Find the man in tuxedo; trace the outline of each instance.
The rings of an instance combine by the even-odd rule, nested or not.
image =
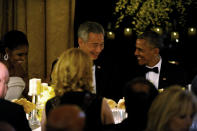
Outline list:
[[[93,71],[93,83],[94,91],[91,93],[95,93],[99,95],[103,95],[104,81],[104,71],[102,66],[100,65],[98,65],[97,60],[100,54],[104,48],[104,29],[102,25],[96,22],[86,21],[79,26],[78,33],[78,40],[79,48],[81,49],[89,55],[94,62]]]
[[[160,52],[163,46],[163,41],[160,35],[155,32],[151,31],[148,31],[137,37],[136,44],[136,48],[135,53],[134,53],[137,59],[139,67],[139,70],[136,71],[137,75],[142,76],[149,80],[154,84],[157,89],[165,88],[170,85],[174,84],[178,84],[184,86],[187,84],[187,79],[186,74],[181,66],[169,63],[168,61],[161,57]]]
[[[7,67],[2,63],[0,61],[0,121],[4,121],[6,122],[15,128],[16,131],[31,131],[31,127],[30,129],[28,121],[26,118],[26,115],[22,106],[19,105],[6,100],[4,100],[5,94],[6,96],[7,88],[8,88],[7,86],[9,79],[9,75]]]

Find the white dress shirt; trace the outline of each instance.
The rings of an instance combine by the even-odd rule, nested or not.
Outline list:
[[[95,64],[92,68],[93,78],[93,84],[92,82],[93,86],[93,90],[92,93],[95,94],[96,94],[96,76],[95,75],[96,67]]]
[[[147,79],[154,84],[157,89],[158,89],[159,83],[159,78],[161,66],[162,60],[160,56],[160,60],[155,66],[151,67],[147,66],[145,67],[150,68],[158,67],[158,73],[152,72],[147,72],[146,75],[146,79]]]

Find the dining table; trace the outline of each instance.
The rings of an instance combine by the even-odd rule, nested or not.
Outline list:
[[[125,110],[120,109],[116,108],[114,109],[112,109],[112,113],[114,118],[115,124],[121,123],[123,120],[127,118],[127,112],[126,114]],[[33,131],[41,131],[41,128],[40,123],[36,123],[38,124],[33,124],[31,125],[30,123],[30,126],[32,130]]]

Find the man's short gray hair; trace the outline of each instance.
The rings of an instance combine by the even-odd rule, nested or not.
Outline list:
[[[80,38],[84,41],[87,42],[89,33],[92,33],[90,32],[97,34],[103,34],[104,36],[104,29],[102,25],[96,22],[87,21],[83,23],[79,26],[78,33],[78,38]]]

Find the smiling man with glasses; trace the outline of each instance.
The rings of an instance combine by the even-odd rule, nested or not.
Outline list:
[[[84,51],[89,54],[92,59],[92,60],[96,60],[104,48],[104,31],[103,27],[99,23],[93,22],[88,21],[81,24],[78,30],[78,43],[80,48]]]
[[[102,25],[96,22],[88,21],[86,21],[79,26],[78,33],[78,40],[79,48],[81,49],[89,55],[93,61],[97,60],[97,59],[104,48],[104,29]],[[96,65],[96,63],[93,67],[93,83],[94,91],[91,93],[95,93],[98,95],[102,95],[103,90],[105,82],[104,81],[104,71],[101,65]]]

